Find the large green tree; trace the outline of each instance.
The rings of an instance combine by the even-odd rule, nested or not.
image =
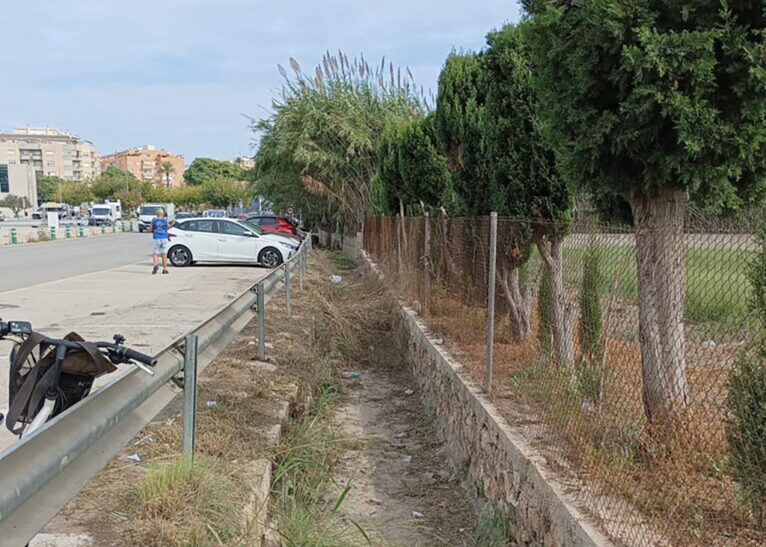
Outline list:
[[[226,207],[237,204],[246,197],[245,186],[243,182],[228,178],[218,178],[204,183],[201,188],[201,197],[204,203],[208,203],[215,207]]]
[[[46,202],[58,199],[58,186],[66,181],[56,176],[38,176],[36,180],[37,184],[37,190],[38,200],[41,202]]]
[[[256,192],[275,202],[284,201],[289,193],[295,206],[315,199],[315,205],[324,208],[322,217],[334,227],[354,230],[360,226],[364,215],[372,210],[371,181],[376,174],[378,142],[387,125],[394,119],[411,119],[422,115],[423,109],[410,79],[384,64],[374,69],[362,59],[350,61],[342,52],[335,56],[325,55],[322,64],[310,75],[303,73],[297,62],[291,60],[292,76],[279,67],[285,80],[282,92],[273,102],[273,116],[254,122],[253,129],[263,138],[256,159]],[[278,180],[285,185],[276,197],[268,193]]]
[[[487,214],[494,209],[486,165],[486,149],[484,135],[486,88],[481,55],[474,53],[452,53],[447,59],[439,77],[436,109],[434,122],[436,133],[452,174],[452,189],[444,203],[453,214],[478,216]]]
[[[189,166],[184,173],[184,179],[187,185],[200,186],[210,181],[222,178],[228,179],[239,180],[243,180],[243,170],[241,166],[235,163],[227,161],[222,161],[209,158],[196,158]]]
[[[537,91],[545,118],[545,136],[554,144],[564,175],[603,194],[618,196],[630,205],[636,229],[640,335],[643,369],[643,397],[646,414],[654,423],[663,421],[688,404],[683,316],[684,302],[684,212],[687,198],[708,207],[735,209],[764,198],[766,165],[766,12],[757,0],[584,0],[560,2],[527,1],[531,23],[529,37]]]
[[[377,205],[381,211],[389,214],[395,211],[398,204],[407,205],[416,205],[421,204],[437,208],[441,206],[450,177],[445,158],[438,151],[433,128],[432,115],[411,120],[396,120],[387,127],[380,140],[378,151],[378,176],[382,197]]]
[[[119,192],[135,192],[144,193],[148,184],[140,181],[129,172],[120,169],[115,166],[110,166],[90,183],[90,189],[94,197],[98,200],[113,199]]]
[[[550,302],[549,306],[553,348],[558,364],[567,366],[573,364],[572,319],[567,312],[564,290],[562,244],[568,230],[574,202],[571,186],[558,171],[554,151],[540,130],[540,106],[534,89],[525,36],[525,26],[507,26],[488,35],[488,46],[482,57],[483,83],[486,104],[482,123],[487,172],[491,190],[491,206],[502,215],[508,215],[517,219],[505,223],[504,237],[499,243],[501,261],[498,276],[513,317],[517,317],[511,324],[520,324],[524,329],[516,334],[520,338],[530,334],[531,301],[529,288],[519,287],[517,266],[529,257],[529,244],[536,245],[545,263]]]

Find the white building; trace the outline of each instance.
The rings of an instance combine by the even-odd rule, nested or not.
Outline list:
[[[37,207],[37,193],[36,174],[32,165],[11,165],[0,163],[0,202],[8,195],[13,195],[21,197],[26,197],[30,205],[29,211]],[[6,208],[0,207],[0,212],[9,218],[12,214],[12,210]]]
[[[81,181],[96,178],[101,172],[99,152],[92,143],[67,132],[52,128],[37,128],[28,127],[15,129],[9,133],[0,133],[0,164],[17,165],[32,165],[37,175],[56,176],[66,180]]]

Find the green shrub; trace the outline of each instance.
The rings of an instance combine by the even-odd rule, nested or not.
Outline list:
[[[580,297],[579,339],[582,358],[592,365],[600,353],[602,324],[601,297],[602,287],[601,260],[598,246],[592,242],[584,259],[582,282]]]
[[[730,450],[730,472],[739,485],[744,499],[750,506],[759,526],[763,526],[764,510],[766,506],[766,221],[758,236],[762,251],[752,260],[749,275],[753,290],[749,306],[759,320],[758,329],[752,343],[739,357],[730,377],[727,401],[729,416],[726,432]]]
[[[766,503],[766,348],[760,347],[757,353],[746,352],[741,355],[730,377],[727,403],[731,417],[727,425],[727,435],[730,451],[730,468],[732,476],[740,485],[744,500],[750,505],[759,525],[763,526],[764,507]]]

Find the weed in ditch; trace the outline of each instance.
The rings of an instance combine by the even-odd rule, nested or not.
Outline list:
[[[137,495],[140,517],[156,524],[149,526],[144,537],[139,541],[154,542],[163,545],[207,545],[229,541],[239,533],[243,522],[241,496],[235,481],[221,464],[208,459],[199,458],[194,461],[181,457],[165,463],[151,465],[137,488]]]
[[[327,424],[327,415],[338,393],[337,383],[329,381],[322,385],[307,417],[304,421],[292,424],[280,447],[272,484],[275,518],[278,524],[278,533],[287,545],[357,545],[371,542],[368,533],[359,525],[348,519],[341,519],[339,511],[352,484],[338,485],[331,472],[332,466],[344,451],[354,447],[357,441],[339,436],[336,430]],[[335,498],[330,497],[338,488],[342,492]]]
[[[508,545],[510,540],[510,530],[507,517],[496,503],[483,500],[481,509],[479,510],[476,534],[476,544],[485,547],[502,547]]]

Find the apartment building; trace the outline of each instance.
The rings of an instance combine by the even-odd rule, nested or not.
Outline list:
[[[68,132],[53,128],[41,128],[26,127],[14,129],[9,133],[0,133],[0,164],[15,165],[31,165],[37,175],[56,176],[65,180],[82,181],[96,178],[100,173],[100,160],[98,151],[92,143]]]
[[[157,186],[174,187],[183,185],[183,176],[185,168],[184,155],[174,155],[163,149],[156,149],[153,145],[130,149],[101,157],[101,169],[106,170],[110,165],[131,173],[140,180],[151,181]],[[163,166],[170,163],[170,173],[166,172]]]
[[[37,194],[36,173],[32,165],[10,164],[0,162],[0,201],[9,195],[27,198],[31,210],[36,207],[38,198]],[[4,208],[0,208],[0,213],[10,217],[11,210]]]

